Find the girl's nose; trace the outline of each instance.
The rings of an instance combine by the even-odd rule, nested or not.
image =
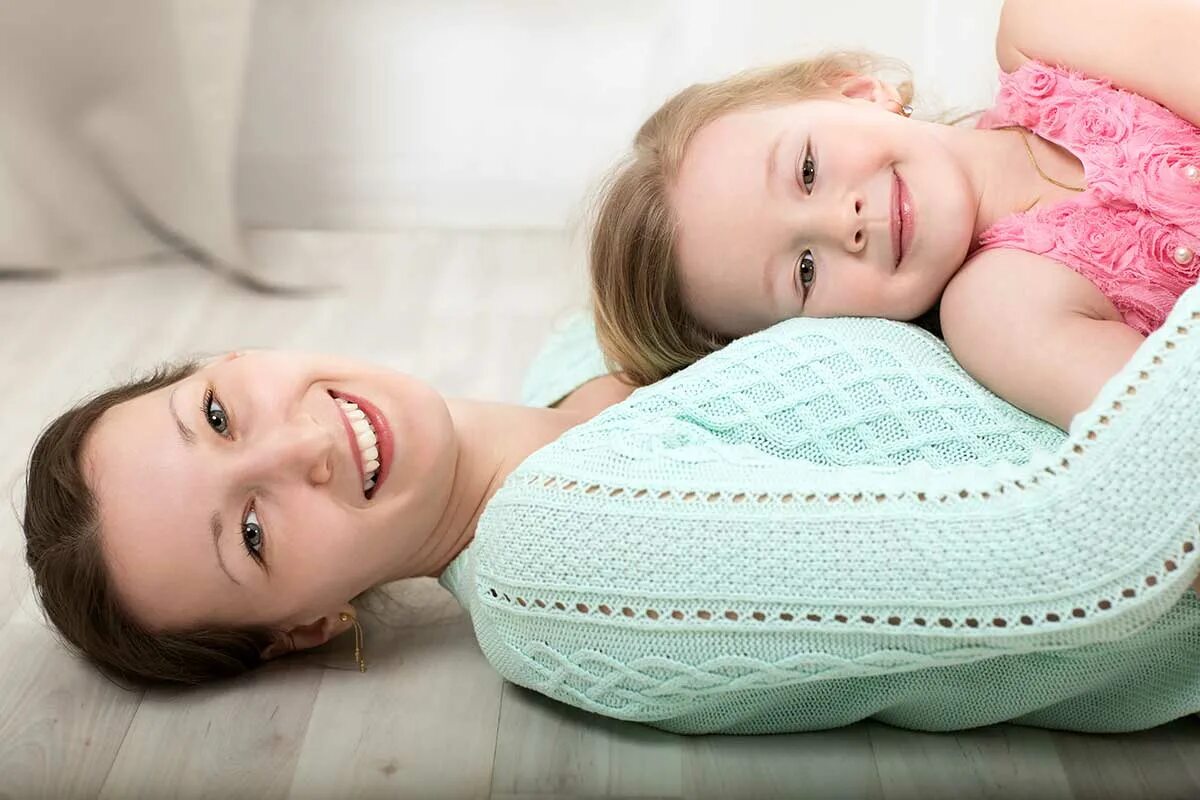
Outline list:
[[[840,218],[840,237],[847,252],[858,253],[866,246],[867,237],[865,220],[862,214],[863,203],[860,197],[853,196],[843,202],[839,212]]]
[[[867,246],[867,221],[863,213],[863,202],[860,196],[851,195],[826,202],[822,207],[813,209],[813,216],[809,218],[808,224],[832,246],[839,247],[852,254],[857,254]]]

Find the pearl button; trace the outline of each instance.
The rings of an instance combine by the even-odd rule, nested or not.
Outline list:
[[[1192,260],[1194,253],[1190,248],[1183,246],[1175,248],[1173,256],[1176,262],[1181,265],[1186,265]]]
[[[1185,177],[1193,182],[1200,181],[1200,168],[1195,165],[1187,165],[1183,170]]]

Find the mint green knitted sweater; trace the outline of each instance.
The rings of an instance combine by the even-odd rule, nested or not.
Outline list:
[[[506,679],[585,710],[683,733],[767,733],[831,728],[869,717],[912,729],[952,730],[1004,721],[1094,733],[1148,728],[1200,709],[1200,601],[1187,585],[1197,576],[1200,511],[1200,293],[1194,288],[1066,434],[991,396],[960,369],[940,341],[911,325],[868,319],[792,320],[742,340],[617,405],[527,458],[484,510],[474,542],[440,576],[470,615],[483,654]],[[527,389],[529,400],[548,404],[602,368],[590,329],[580,323],[552,343]]]

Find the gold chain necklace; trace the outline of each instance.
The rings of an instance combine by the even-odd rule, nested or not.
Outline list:
[[[1071,191],[1080,192],[1086,191],[1086,187],[1078,187],[1069,185],[1061,182],[1047,175],[1040,167],[1037,162],[1025,132],[1020,126],[1004,126],[996,129],[1001,130],[1010,130],[1017,131],[1020,135],[1031,163],[1039,175],[1047,181],[1057,186]]]

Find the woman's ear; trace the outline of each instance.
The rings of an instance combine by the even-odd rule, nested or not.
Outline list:
[[[853,75],[847,77],[839,87],[840,92],[845,98],[865,100],[878,104],[893,112],[903,104],[896,86],[869,75]]]
[[[231,351],[215,355],[210,355],[202,357],[199,362],[201,368],[206,368],[237,359],[246,353],[243,349],[236,351]]]
[[[276,633],[274,639],[262,652],[262,659],[267,660],[291,653],[305,650],[320,646],[353,627],[353,622],[355,611],[352,605],[346,606],[309,623],[288,627]]]

